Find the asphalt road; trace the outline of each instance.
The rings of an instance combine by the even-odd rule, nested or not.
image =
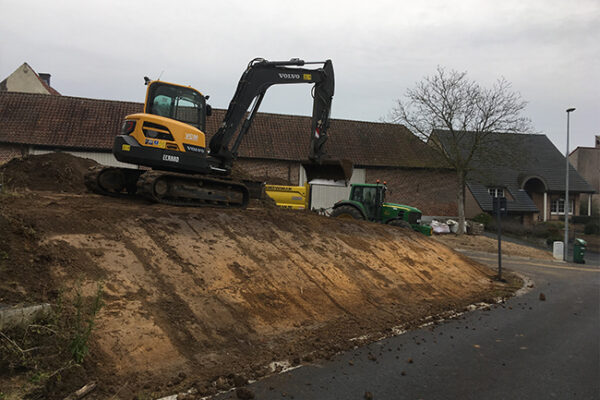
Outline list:
[[[270,377],[248,386],[257,399],[542,399],[600,399],[600,266],[568,264],[503,257],[503,267],[517,271],[532,280],[534,285],[528,292],[489,309],[469,312],[459,317],[380,341],[337,356],[331,361],[318,365],[305,366],[288,372]],[[497,255],[469,253],[474,258],[492,266],[496,265]],[[233,391],[215,398],[221,399],[237,398]],[[539,300],[542,293],[546,301]]]

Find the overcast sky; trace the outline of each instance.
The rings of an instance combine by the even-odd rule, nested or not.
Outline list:
[[[295,57],[307,60],[332,59],[336,76],[336,90],[332,112],[332,118],[377,121],[386,117],[397,99],[426,75],[433,74],[437,66],[468,72],[469,78],[489,87],[501,76],[505,77],[528,103],[524,114],[532,119],[535,129],[549,136],[562,153],[566,148],[566,108],[578,108],[571,116],[571,150],[578,146],[594,146],[594,134],[600,134],[600,0],[557,1],[553,0],[427,1],[285,1],[281,0],[227,1],[98,1],[92,0],[44,1],[0,0],[0,81],[26,61],[39,73],[52,73],[51,83],[62,95],[142,102],[145,94],[143,76],[191,85],[211,97],[209,102],[216,108],[227,108],[242,72],[251,58],[260,57],[272,60],[285,60]],[[263,112],[311,115],[310,85],[283,85],[270,88],[261,108]]]

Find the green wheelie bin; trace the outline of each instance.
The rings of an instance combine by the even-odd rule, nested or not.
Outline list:
[[[576,238],[574,242],[574,253],[573,258],[575,263],[585,264],[584,256],[586,251],[587,246],[587,242],[585,240],[578,238]]]

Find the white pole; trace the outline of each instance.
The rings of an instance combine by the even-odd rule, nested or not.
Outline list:
[[[565,192],[564,213],[565,213],[564,246],[564,261],[568,262],[568,227],[569,205],[569,159],[568,161],[569,153],[569,117],[571,112],[575,110],[575,108],[570,108],[566,110],[567,114],[567,144],[565,157],[566,161],[566,170],[565,174],[566,178]]]

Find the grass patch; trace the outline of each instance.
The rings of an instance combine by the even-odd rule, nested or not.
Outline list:
[[[99,283],[93,296],[83,297],[79,284],[71,299],[59,294],[59,300],[54,304],[51,312],[44,320],[33,323],[25,327],[16,327],[0,332],[0,383],[3,388],[2,394],[8,399],[32,396],[36,398],[54,397],[49,394],[60,394],[64,389],[68,392],[71,388],[62,388],[63,378],[76,370],[82,370],[81,366],[90,351],[89,344],[97,316],[102,307],[103,286]]]

